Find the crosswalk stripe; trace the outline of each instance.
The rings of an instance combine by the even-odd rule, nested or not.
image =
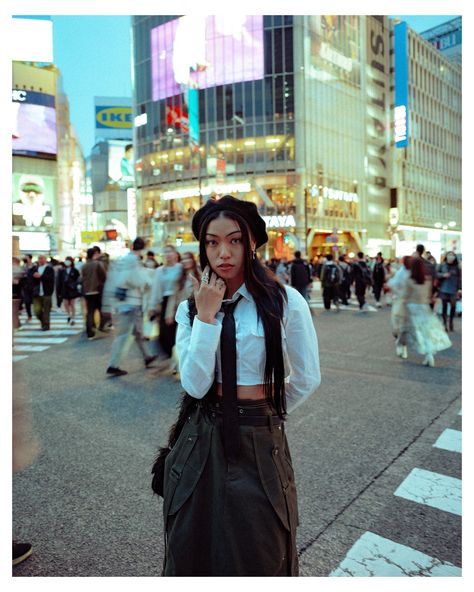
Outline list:
[[[68,340],[66,337],[62,338],[56,337],[58,338],[52,338],[48,337],[38,338],[30,337],[20,338],[14,337],[14,344],[56,344],[63,343]]]
[[[461,506],[461,481],[462,480],[419,468],[414,468],[408,476],[401,484],[394,493],[396,496],[458,515],[462,515]]]
[[[42,334],[49,336],[68,335],[76,335],[82,333],[82,329],[74,330],[73,329],[69,330],[63,329],[65,330],[50,330],[46,332],[42,332],[40,328],[36,330],[27,331],[27,330],[21,332],[21,337],[32,337],[36,336],[38,337]]]
[[[445,429],[443,433],[439,437],[433,446],[438,448],[460,453],[462,452],[462,432],[458,430],[449,429]]]
[[[51,346],[26,345],[15,345],[13,348],[14,351],[29,352],[39,352],[47,350]]]
[[[12,362],[15,363],[20,361],[29,357],[28,355],[13,355],[12,358]]]
[[[449,562],[443,562],[426,554],[414,549],[387,539],[371,532],[365,532],[356,542],[348,552],[343,560],[336,569],[332,571],[329,575],[333,577],[349,576],[353,577],[376,576],[403,576],[458,577],[462,576],[462,570]]]

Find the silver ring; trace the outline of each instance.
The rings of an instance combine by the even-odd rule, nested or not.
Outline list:
[[[203,275],[202,278],[202,283],[208,284],[209,282],[209,276],[207,275]]]

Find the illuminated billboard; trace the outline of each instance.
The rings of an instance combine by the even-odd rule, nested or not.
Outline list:
[[[13,17],[10,26],[11,34],[9,38],[9,52],[12,60],[15,61],[53,63],[53,24],[52,20]]]
[[[43,157],[46,155],[53,156],[57,155],[57,129],[55,103],[55,96],[43,93],[14,89],[12,93],[12,154],[18,154]]]
[[[185,86],[202,89],[225,84],[262,79],[264,75],[264,51],[263,16],[255,15],[248,16],[231,14],[232,15],[185,16],[158,26],[151,30],[152,99],[156,101],[180,94]]]
[[[52,226],[55,219],[54,207],[55,191],[55,182],[53,178],[40,175],[12,173],[12,225],[16,228],[38,229],[46,230]]]
[[[360,86],[360,33],[359,16],[341,15],[313,15],[308,17],[309,21],[310,49],[311,62],[309,77],[325,82],[336,81],[345,81]]]
[[[395,54],[394,58],[395,72],[395,96],[394,119],[394,136],[396,148],[400,148],[408,146],[408,139],[409,135],[408,124],[408,73],[408,34],[406,22],[401,22],[394,25],[394,46]]]
[[[129,142],[116,140],[108,140],[108,185],[117,185],[121,189],[127,189],[133,186],[134,180],[133,145]]]

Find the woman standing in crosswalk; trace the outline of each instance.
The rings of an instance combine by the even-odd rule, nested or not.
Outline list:
[[[192,229],[200,244],[200,262],[204,269],[201,281],[193,280],[194,296],[179,305],[176,318],[178,324],[177,339],[182,386],[186,391],[178,421],[171,433],[165,463],[161,458],[155,465],[154,490],[164,496],[163,506],[166,546],[163,576],[298,576],[296,533],[298,521],[295,481],[284,425],[287,412],[291,412],[316,390],[320,382],[317,338],[307,302],[295,289],[281,284],[262,264],[256,256],[256,249],[268,240],[264,222],[253,203],[225,196],[218,201],[210,200],[193,216]]]

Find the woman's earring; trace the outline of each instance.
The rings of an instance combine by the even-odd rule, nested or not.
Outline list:
[[[252,258],[255,259],[256,259],[256,252],[255,248],[252,252]]]

